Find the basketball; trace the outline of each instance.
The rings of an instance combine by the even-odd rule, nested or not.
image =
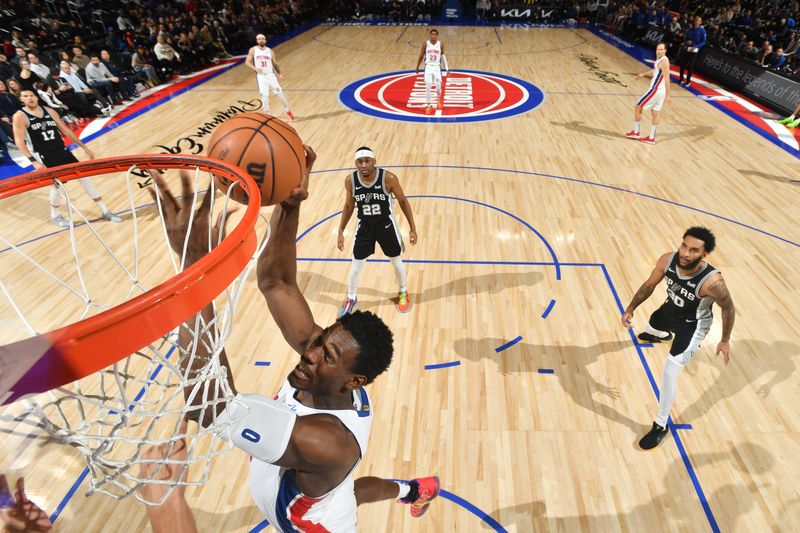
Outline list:
[[[305,166],[305,152],[302,141],[294,128],[273,116],[260,112],[251,112],[232,116],[216,129],[209,143],[207,153],[209,157],[221,160],[238,167],[249,174],[257,183],[261,192],[261,206],[274,205],[286,199],[294,188],[300,185]],[[247,203],[247,198],[243,188],[235,185],[230,191],[232,200],[242,203]],[[224,177],[216,176],[217,185],[223,193],[227,194],[232,182]]]

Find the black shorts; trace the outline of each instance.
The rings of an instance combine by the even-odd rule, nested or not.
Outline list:
[[[665,304],[652,313],[649,320],[650,326],[656,330],[672,332],[674,337],[670,350],[670,355],[681,359],[682,364],[688,362],[699,348],[700,344],[708,332],[712,321],[712,318],[700,319],[688,319],[678,316]]]
[[[365,259],[374,253],[375,249],[375,242],[379,244],[383,252],[387,257],[391,258],[399,256],[403,250],[403,245],[401,235],[394,222],[391,218],[384,218],[372,221],[359,221],[355,237],[353,252],[353,257],[357,260]]]
[[[39,153],[37,154],[41,160],[42,163],[45,167],[50,168],[78,162],[78,161],[72,153],[66,149],[52,152]]]

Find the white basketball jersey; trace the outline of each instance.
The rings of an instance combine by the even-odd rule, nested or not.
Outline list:
[[[254,49],[254,56],[253,58],[255,67],[260,70],[265,69],[266,70],[265,74],[269,74],[273,73],[272,52],[270,48],[266,46],[262,51],[257,45]]]
[[[250,465],[249,485],[253,499],[266,518],[281,533],[293,533],[300,531],[326,531],[334,533],[350,533],[356,531],[356,503],[352,470],[339,485],[323,496],[311,497],[302,494],[295,481],[295,471],[253,459]],[[273,400],[285,405],[299,416],[323,413],[337,417],[354,436],[359,446],[362,459],[366,452],[372,420],[369,401],[366,391],[362,387],[353,392],[353,410],[323,410],[306,407],[295,398],[296,390],[286,380]]]
[[[429,39],[426,43],[426,47],[425,62],[426,68],[433,67],[440,68],[441,54],[441,42],[437,41],[434,45]]]
[[[667,59],[665,55],[663,57],[653,62],[653,72],[650,87],[651,88],[658,86],[657,89],[659,90],[663,89],[664,91],[666,86],[665,86],[662,73],[659,67],[659,63],[663,60]]]

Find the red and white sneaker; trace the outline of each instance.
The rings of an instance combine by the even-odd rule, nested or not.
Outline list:
[[[649,137],[649,136],[642,139],[641,140],[642,143],[653,145],[656,143],[655,138]]]
[[[632,130],[626,133],[625,136],[626,137],[630,139],[641,139],[641,133]]]
[[[286,112],[286,116],[288,117],[290,121],[294,122],[295,121],[295,117],[293,113],[292,112],[287,110]]]
[[[434,110],[432,106],[431,105],[427,105],[425,109],[425,114],[428,115],[433,114]]]
[[[412,517],[418,518],[422,516],[427,512],[430,502],[440,494],[440,485],[439,478],[436,476],[424,478],[417,478],[411,481],[418,484],[418,499],[410,504],[410,513]]]

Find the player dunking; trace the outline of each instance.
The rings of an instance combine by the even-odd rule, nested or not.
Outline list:
[[[95,158],[92,152],[62,121],[58,114],[49,108],[40,106],[38,97],[33,90],[23,89],[19,95],[24,107],[13,115],[13,127],[15,143],[36,169],[45,167],[49,168],[78,162],[74,155],[65,148],[62,133],[82,148],[89,159]],[[86,192],[95,202],[100,209],[103,219],[114,222],[121,222],[120,218],[109,211],[89,177],[77,179]],[[69,227],[69,223],[59,212],[61,195],[55,183],[50,189],[49,198],[51,209],[51,220],[57,225],[63,228]]]
[[[670,87],[670,65],[669,60],[666,56],[666,43],[660,42],[656,48],[656,58],[652,69],[636,76],[637,80],[649,74],[652,78],[649,89],[639,100],[635,106],[634,113],[634,129],[624,135],[628,138],[638,139],[647,144],[655,144],[655,138],[657,127],[660,121],[660,111],[665,103],[671,104]],[[643,111],[648,109],[652,110],[652,124],[650,134],[642,140],[640,130],[640,123]]]
[[[270,238],[257,263],[258,284],[274,319],[290,347],[300,355],[299,362],[275,395],[239,394],[219,412],[206,408],[203,419],[195,421],[207,426],[217,417],[217,434],[251,456],[249,483],[253,500],[271,524],[282,533],[305,531],[355,532],[356,505],[394,498],[409,505],[413,517],[422,516],[439,492],[439,478],[429,477],[406,481],[391,481],[371,476],[353,480],[353,471],[365,455],[374,414],[365,387],[389,367],[393,354],[393,334],[380,318],[369,312],[356,312],[342,317],[326,328],[317,325],[297,282],[296,241],[301,203],[307,196],[308,177],[316,157],[312,149],[306,146],[306,169],[301,186],[272,211]],[[221,231],[217,224],[212,233],[209,223],[211,199],[208,193],[195,217],[190,216],[193,194],[189,177],[183,178],[184,188],[181,200],[175,198],[159,174],[152,174],[162,192],[160,199],[172,248],[179,255],[184,248],[189,220],[193,226],[186,249],[187,266],[204,257],[209,235]],[[188,376],[210,356],[206,343],[196,342],[194,360],[181,359]],[[190,511],[183,500],[181,512],[162,517],[186,528],[173,527],[162,531],[192,531]],[[187,401],[196,407],[213,398],[215,386],[205,395],[186,390]],[[190,349],[192,327],[182,327],[179,340],[182,349]],[[222,351],[218,361],[228,369],[228,385],[236,392],[226,353]],[[200,311],[199,318],[213,324],[213,302]],[[200,411],[192,410],[195,420]],[[186,324],[195,324],[194,316]]]
[[[282,81],[284,79],[275,57],[274,51],[266,46],[266,37],[262,34],[258,34],[256,37],[257,44],[249,50],[248,55],[245,62],[247,66],[255,71],[257,75],[257,82],[262,101],[262,110],[266,113],[270,112],[269,98],[270,94],[270,90],[275,93],[278,98],[285,108],[286,115],[292,122],[296,119],[290,109],[289,104],[276,76],[276,72]]]
[[[364,146],[357,149],[355,156],[357,170],[345,179],[345,203],[342,213],[337,242],[338,250],[344,250],[344,231],[352,215],[353,211],[357,211],[358,224],[354,241],[353,256],[348,283],[348,294],[338,316],[352,313],[357,304],[357,291],[361,273],[368,257],[373,254],[377,242],[394,267],[399,287],[397,309],[401,312],[407,312],[410,305],[406,281],[406,270],[400,255],[404,248],[401,235],[395,217],[394,201],[397,201],[410,226],[409,241],[414,246],[418,240],[412,210],[396,176],[392,173],[375,166],[375,155],[370,148]]]
[[[729,362],[730,338],[735,316],[735,308],[725,283],[719,271],[703,260],[715,247],[715,237],[708,229],[701,227],[691,227],[685,233],[678,252],[668,252],[661,256],[650,276],[639,289],[621,317],[623,326],[630,328],[634,310],[650,296],[658,283],[666,277],[667,283],[667,299],[651,316],[644,332],[639,335],[639,339],[649,342],[668,341],[674,337],[664,369],[661,387],[658,414],[650,432],[639,441],[640,448],[648,450],[656,447],[668,432],[667,423],[669,411],[677,392],[677,381],[682,368],[692,359],[710,328],[713,318],[712,307],[715,302],[720,306],[722,314],[722,337],[716,349],[716,355],[722,354],[725,364]]]
[[[437,101],[438,106],[442,106],[442,77],[441,66],[444,65],[445,77],[449,71],[443,43],[438,40],[438,32],[435,28],[430,31],[430,38],[422,45],[416,67],[416,73],[419,74],[420,66],[424,58],[425,62],[424,81],[425,82],[426,106],[425,113],[429,114],[433,113],[433,107],[431,103],[431,86],[435,85],[436,89]]]

